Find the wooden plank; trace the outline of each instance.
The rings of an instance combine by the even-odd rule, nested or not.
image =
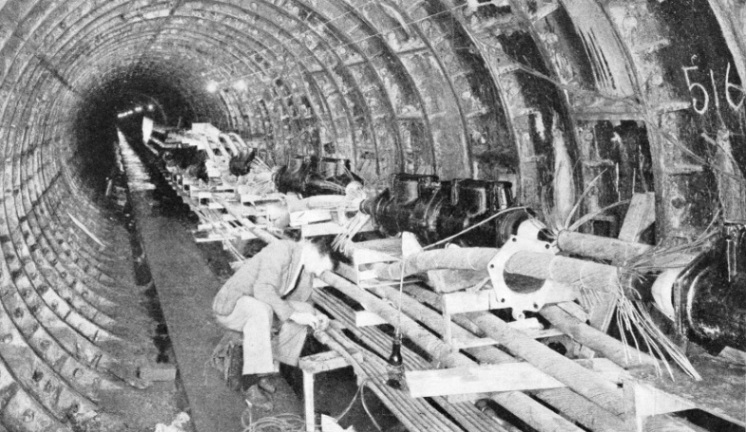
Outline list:
[[[210,233],[205,236],[194,236],[194,241],[197,243],[204,243],[221,241],[244,240],[250,240],[258,238],[249,231],[238,230],[228,233]]]
[[[522,332],[533,339],[539,339],[565,335],[560,331],[553,328],[544,329],[543,325],[535,318],[530,318],[521,320],[508,323],[509,326]],[[475,338],[466,339],[458,339],[454,341],[455,347],[459,349],[467,349],[485,346],[498,345],[496,341],[490,338]]]
[[[322,288],[330,286],[322,280],[314,277],[312,280],[312,284],[313,288]]]
[[[301,226],[301,236],[304,238],[320,236],[327,235],[336,235],[341,233],[345,230],[340,225],[335,222],[322,222],[320,223],[316,223],[304,225]]]
[[[360,249],[375,250],[381,252],[387,253],[391,255],[398,256],[401,254],[402,242],[400,238],[386,238],[354,243],[354,249]]]
[[[227,214],[221,215],[222,222],[208,223],[201,223],[197,225],[196,231],[207,231],[213,229],[217,229],[234,228],[230,224],[230,222],[237,222],[237,219],[232,216]]]
[[[356,247],[353,252],[353,261],[355,265],[359,265],[375,263],[386,263],[399,261],[397,257],[390,254],[371,249],[358,248]]]
[[[445,369],[418,371],[409,371],[405,373],[407,385],[411,397],[426,397],[473,393],[485,393],[515,391],[522,391],[565,387],[562,383],[527,363],[518,362],[495,365],[483,365],[471,367],[461,367]]]
[[[479,311],[483,311],[500,308],[500,304],[497,299],[495,292],[491,290],[484,290],[473,293],[471,292],[461,292],[445,294],[442,295],[444,311],[450,314],[462,313]]]
[[[329,210],[323,209],[314,209],[312,210],[295,211],[290,213],[290,226],[295,227],[322,222],[327,222],[332,220],[331,213]]]
[[[655,194],[651,192],[647,193],[638,193],[633,195],[618,237],[621,240],[632,242],[639,242],[641,233],[655,222]],[[597,302],[591,305],[588,318],[592,326],[606,332],[608,329],[612,319],[616,305],[613,294],[598,292],[599,297]]]
[[[627,371],[608,359],[604,358],[597,358],[593,359],[576,359],[575,362],[584,367],[601,375],[608,380],[617,384],[622,384],[627,381],[633,379],[632,374]],[[469,393],[471,394],[451,395],[447,397],[450,403],[458,403],[469,402],[473,403],[480,399],[488,398],[491,396],[487,393]]]
[[[476,338],[464,340],[452,340],[450,333],[450,318],[453,314],[488,310],[500,308],[500,304],[497,300],[494,290],[484,290],[477,292],[462,292],[446,294],[442,294],[444,323],[445,327],[444,340],[458,349],[474,348],[484,346],[496,345],[495,341],[489,338]],[[530,318],[509,323],[508,325],[522,331],[526,335],[534,339],[539,339],[564,335],[558,329],[545,329],[536,318]]]
[[[683,400],[701,410],[745,428],[746,425],[746,368],[734,364],[724,368],[723,362],[708,355],[690,356],[691,362],[697,371],[705,378],[699,382],[677,374],[677,380],[670,380],[665,376],[656,376],[653,371],[637,370],[629,371],[635,378],[637,382],[641,382],[673,397]]]
[[[376,326],[377,325],[388,324],[388,322],[376,314],[368,311],[355,311],[355,325],[358,327]]]
[[[655,222],[655,195],[652,191],[648,193],[635,193],[632,198],[618,237],[618,239],[631,242],[638,242],[643,231]]]
[[[213,187],[213,188],[217,193],[226,194],[235,194],[236,190],[235,186],[231,185],[218,185]]]
[[[637,381],[626,381],[623,386],[625,392],[625,396],[628,397],[632,405],[635,425],[637,432],[643,432],[646,419],[652,416],[693,409],[697,408],[697,405],[684,399],[672,395],[662,391],[650,385]]]
[[[746,352],[734,349],[730,347],[726,347],[719,353],[719,357],[721,357],[740,364],[746,365]]]
[[[328,351],[303,357],[299,361],[299,368],[305,372],[308,372],[314,374],[343,368],[349,366],[347,360],[338,353],[334,351]],[[351,354],[356,360],[363,361],[362,353],[358,352],[352,352]]]
[[[313,432],[316,430],[315,425],[315,411],[314,388],[314,374],[303,370],[303,382],[304,404],[304,413],[306,425],[305,430],[308,432]]]
[[[582,322],[588,322],[589,316],[585,309],[581,306],[574,302],[562,302],[555,305],[560,308],[569,314],[577,319]]]
[[[609,380],[618,384],[621,384],[625,381],[632,379],[633,377],[631,373],[607,358],[595,358],[593,359],[576,359],[575,362],[581,365],[600,374]]]

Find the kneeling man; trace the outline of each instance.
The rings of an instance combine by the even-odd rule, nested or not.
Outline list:
[[[250,398],[267,399],[258,388],[270,392],[274,392],[274,386],[266,377],[279,371],[279,362],[293,366],[297,364],[309,327],[322,330],[328,323],[328,318],[320,313],[316,313],[310,301],[313,277],[334,269],[335,263],[331,255],[332,250],[328,241],[322,237],[298,242],[282,240],[271,243],[242,265],[217,293],[212,306],[219,324],[229,329],[243,332],[243,363],[242,390],[247,391]]]

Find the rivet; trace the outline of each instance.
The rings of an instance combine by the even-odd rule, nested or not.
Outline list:
[[[31,409],[27,409],[24,413],[23,415],[23,419],[26,423],[27,422],[33,421],[35,414]]]
[[[680,197],[676,197],[671,200],[671,204],[674,208],[679,209],[683,208],[686,204],[686,200],[684,198]]]
[[[35,382],[38,382],[42,380],[44,375],[41,371],[37,370],[32,374],[32,375],[31,379]]]

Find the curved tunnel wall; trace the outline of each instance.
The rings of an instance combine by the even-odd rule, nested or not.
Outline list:
[[[563,219],[591,180],[599,177],[584,201],[584,212],[592,212],[642,191],[656,191],[658,242],[687,242],[699,235],[717,213],[725,220],[743,221],[745,147],[742,78],[746,75],[745,6],[723,0],[656,1],[534,0],[449,0],[405,1],[390,0],[162,1],[140,0],[0,0],[0,144],[4,159],[2,167],[3,210],[0,221],[3,311],[0,315],[1,343],[16,343],[44,369],[43,379],[21,361],[0,361],[0,381],[7,422],[24,422],[24,428],[42,430],[65,410],[44,399],[46,384],[78,395],[84,407],[99,372],[89,363],[97,354],[95,329],[107,328],[91,307],[107,307],[96,291],[108,292],[118,284],[116,257],[127,249],[126,234],[96,202],[111,153],[112,130],[105,126],[119,112],[145,99],[157,102],[162,120],[171,124],[207,121],[265,144],[278,165],[295,154],[339,154],[349,158],[368,183],[383,184],[395,172],[434,173],[444,178],[467,177],[513,180],[519,201],[544,210],[548,218]],[[114,251],[106,253],[75,221],[80,221]],[[76,333],[90,351],[71,355],[76,338],[60,331]],[[55,320],[60,308],[70,308],[78,319]],[[620,213],[611,213],[600,221],[618,227]],[[37,407],[13,412],[13,406]]]

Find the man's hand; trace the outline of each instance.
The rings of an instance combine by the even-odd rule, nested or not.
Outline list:
[[[292,321],[298,324],[307,326],[311,327],[315,330],[325,330],[329,323],[328,317],[322,314],[317,315],[313,313],[305,312],[295,312],[288,318]]]

